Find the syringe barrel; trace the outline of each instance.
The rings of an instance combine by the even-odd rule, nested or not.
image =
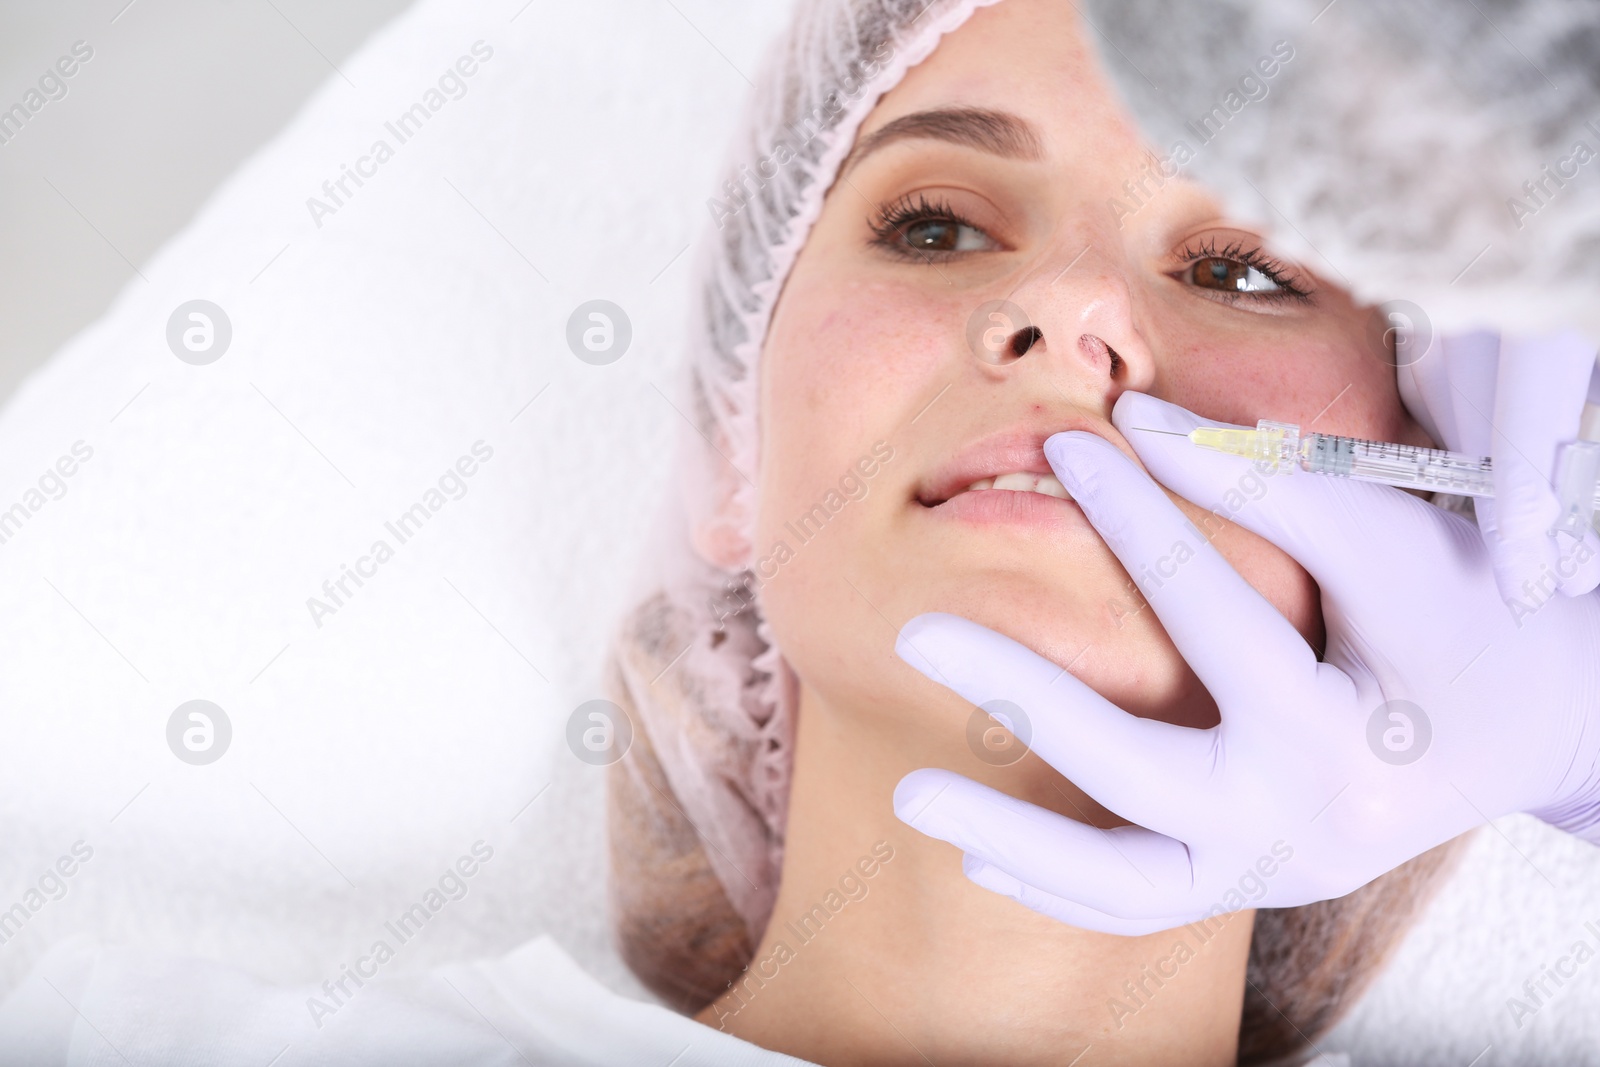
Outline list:
[[[1470,496],[1492,496],[1494,492],[1492,470],[1488,462],[1446,451],[1415,446],[1315,433],[1303,435],[1299,453],[1300,465],[1304,470],[1411,488]]]

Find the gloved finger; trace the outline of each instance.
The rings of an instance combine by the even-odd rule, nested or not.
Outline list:
[[[1445,367],[1442,336],[1430,333],[1421,356],[1400,361],[1397,367],[1397,384],[1402,403],[1412,417],[1434,441],[1441,444],[1456,437],[1449,379]]]
[[[1557,534],[1556,539],[1557,574],[1560,580],[1559,589],[1566,596],[1573,597],[1585,595],[1600,587],[1600,535],[1591,527],[1585,527],[1577,538],[1567,534]]]
[[[1271,541],[1299,562],[1318,583],[1329,606],[1354,620],[1381,648],[1395,635],[1409,636],[1418,626],[1437,626],[1440,633],[1454,633],[1456,621],[1436,616],[1451,609],[1435,594],[1440,564],[1456,579],[1463,555],[1484,563],[1480,536],[1465,522],[1403,492],[1388,487],[1301,473],[1262,474],[1251,461],[1199,448],[1185,438],[1195,426],[1211,424],[1185,409],[1144,394],[1129,392],[1117,399],[1112,421],[1134,445],[1150,474],[1181,496]],[[1392,560],[1379,577],[1374,569]]]
[[[1315,665],[1315,654],[1278,610],[1242,578],[1151,479],[1105,439],[1087,432],[1058,433],[1045,441],[1044,453],[1058,476],[1132,578],[1182,655],[1219,705],[1225,708],[1264,707],[1271,703],[1259,700],[1260,691],[1304,677]]]
[[[1177,928],[1198,917],[1189,915],[1133,919],[1118,917],[1054,895],[1022,882],[1003,870],[969,854],[963,856],[963,874],[976,885],[1012,899],[1041,914],[1072,926],[1093,931],[1124,936],[1141,936]]]
[[[1591,527],[1584,527],[1577,536],[1563,531],[1551,535],[1548,531],[1538,536],[1508,537],[1499,525],[1497,500],[1480,498],[1474,502],[1479,524],[1489,551],[1497,588],[1501,596],[1513,609],[1514,614],[1536,609],[1558,592],[1570,597],[1587,594],[1600,585],[1600,538]]]
[[[1595,370],[1595,351],[1579,333],[1570,332],[1546,338],[1506,338],[1501,345],[1495,396],[1493,445],[1495,492],[1493,519],[1498,536],[1489,545],[1502,597],[1525,595],[1525,584],[1537,589],[1559,587],[1573,596],[1590,591],[1600,577],[1600,558],[1595,558],[1592,531],[1586,548],[1575,538],[1562,543],[1548,533],[1562,511],[1554,485],[1557,446],[1576,439],[1590,379]]]
[[[1582,530],[1582,549],[1575,543],[1570,545],[1558,537],[1558,554],[1575,558],[1579,562],[1572,579],[1563,578],[1561,591],[1569,596],[1581,596],[1600,587],[1600,532],[1591,524]],[[1600,356],[1597,356],[1597,365],[1592,369],[1587,391],[1587,402],[1580,420],[1580,433],[1591,439],[1597,437],[1597,427],[1588,424],[1592,414],[1600,410]]]
[[[1494,402],[1500,351],[1500,335],[1487,331],[1473,332],[1441,339],[1439,353],[1449,393],[1441,399],[1448,412],[1442,419],[1444,436],[1437,441],[1444,448],[1477,456],[1490,456],[1494,450]]]
[[[1497,332],[1482,330],[1434,338],[1421,360],[1397,369],[1397,381],[1403,403],[1439,447],[1475,456],[1492,456],[1495,447],[1494,408],[1500,356],[1500,338]],[[1491,549],[1499,540],[1495,501],[1491,498],[1476,498],[1474,511],[1484,544]]]
[[[902,629],[895,648],[898,655],[930,679],[948,687],[997,718],[1019,720],[1006,725],[1025,745],[1107,808],[1136,823],[1168,830],[1174,812],[1192,819],[1202,807],[1202,777],[1210,765],[1211,733],[1131,715],[1101,696],[1068,671],[1008,637],[952,614],[928,613],[914,617]],[[1175,807],[1169,799],[1175,793],[1188,799]]]
[[[1026,802],[951,772],[926,768],[909,774],[895,787],[895,815],[918,831],[942,840],[1036,888],[1122,918],[1154,918],[1185,910],[1193,893],[1193,874],[1188,850],[1181,842],[1138,826],[1100,829]]]
[[[1430,380],[1428,403],[1440,428],[1433,436],[1439,447],[1475,456],[1493,456],[1496,436],[1494,420],[1495,396],[1499,372],[1500,337],[1493,331],[1475,331],[1439,340],[1435,350],[1428,352],[1433,364],[1424,376]],[[1500,543],[1496,502],[1493,498],[1476,498],[1473,508],[1486,550]]]
[[[1478,525],[1490,555],[1497,587],[1516,612],[1536,608],[1556,590],[1577,596],[1600,585],[1600,540],[1591,529],[1580,540],[1558,538],[1552,543],[1543,536],[1541,510],[1551,507],[1537,478],[1538,467],[1523,457],[1543,455],[1549,449],[1553,474],[1554,446],[1550,442],[1512,449],[1517,440],[1551,435],[1538,416],[1551,402],[1581,410],[1585,368],[1592,372],[1593,352],[1568,335],[1550,363],[1544,364],[1537,342],[1507,341],[1504,350],[1497,334],[1479,331],[1436,340],[1422,360],[1398,371],[1401,395],[1409,410],[1443,447],[1475,455],[1493,455],[1497,474],[1521,482],[1522,490],[1496,491],[1503,499],[1480,498],[1474,502]],[[1507,422],[1497,410],[1502,405],[1524,414],[1534,432],[1518,429],[1506,434]],[[1575,437],[1576,418],[1568,429],[1564,423],[1560,440]],[[1514,509],[1503,528],[1501,516],[1506,500]],[[1513,416],[1509,422],[1514,428],[1520,418]]]

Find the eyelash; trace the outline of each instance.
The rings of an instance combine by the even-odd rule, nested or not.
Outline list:
[[[930,221],[942,221],[986,232],[941,200],[930,202],[925,194],[906,195],[893,202],[881,205],[868,224],[874,235],[872,243],[904,259],[927,263],[950,257],[961,253],[920,250],[904,244],[905,232],[914,224]],[[1217,292],[1214,297],[1226,300],[1249,299],[1295,299],[1303,302],[1311,300],[1309,292],[1296,282],[1294,272],[1286,265],[1268,255],[1260,248],[1246,248],[1242,241],[1232,241],[1219,248],[1213,238],[1201,244],[1188,244],[1177,256],[1185,264],[1178,274],[1205,258],[1231,259],[1256,270],[1280,287],[1280,292],[1226,294]]]
[[[1280,287],[1280,292],[1244,293],[1230,294],[1221,292],[1207,293],[1208,297],[1232,300],[1242,297],[1250,299],[1293,299],[1309,303],[1310,293],[1295,281],[1296,274],[1285,264],[1266,254],[1260,247],[1246,248],[1242,241],[1234,240],[1219,248],[1213,238],[1199,245],[1189,244],[1177,255],[1184,265],[1174,276],[1179,277],[1201,259],[1214,258],[1232,260],[1253,268]]]
[[[902,258],[925,263],[961,254],[957,252],[925,251],[907,246],[903,241],[906,229],[917,223],[931,221],[943,221],[985,232],[942,200],[930,203],[924,194],[917,193],[914,202],[910,193],[891,203],[880,205],[875,216],[867,221],[874,235],[873,243]]]

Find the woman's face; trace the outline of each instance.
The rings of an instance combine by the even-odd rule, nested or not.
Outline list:
[[[1090,430],[1134,456],[1109,414],[1123,390],[1145,391],[1218,421],[1251,424],[1264,417],[1361,437],[1426,442],[1398,402],[1393,371],[1367,340],[1373,313],[1304,268],[1271,260],[1257,235],[1232,223],[1199,187],[1161,174],[1111,89],[1073,8],[1050,0],[1009,0],[976,13],[875,106],[779,298],[762,359],[757,576],[775,639],[804,684],[829,703],[904,718],[926,731],[935,689],[892,655],[897,628],[921,611],[952,611],[1010,635],[1069,669],[1125,709],[1198,726],[1214,721],[1215,709],[1125,572],[1075,504],[1042,493],[967,487],[1006,475],[1049,475],[1040,445],[1060,429]],[[1315,644],[1322,638],[1315,586],[1307,574],[1275,546],[1174,497],[1227,559]],[[976,354],[969,333],[992,325],[991,348],[1026,324],[982,317],[983,305],[1005,299],[1035,327],[999,360]]]

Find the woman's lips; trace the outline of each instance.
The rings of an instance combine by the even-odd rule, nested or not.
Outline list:
[[[933,514],[960,520],[984,524],[1011,524],[1053,526],[1087,521],[1079,506],[1070,499],[1035,492],[991,488],[964,491],[944,502],[929,509]]]
[[[1099,426],[1084,419],[1056,419],[1046,426],[1013,429],[983,437],[960,450],[920,484],[914,502],[934,515],[984,524],[1061,525],[1085,524],[1086,518],[1052,470],[1043,453],[1043,442],[1050,434],[1061,428],[1097,430]]]
[[[994,488],[1037,489],[1040,483],[1025,484],[1017,481],[1019,477],[1034,476],[1051,479],[1046,485],[1056,486],[1049,494],[1071,497],[1061,486],[1043,452],[1044,441],[1057,432],[1068,430],[1088,431],[1115,443],[1121,438],[1108,421],[1081,415],[1041,415],[1032,425],[1016,427],[991,434],[973,441],[950,456],[934,470],[920,480],[915,490],[915,501],[929,508],[941,505],[987,480],[1011,479]]]
[[[1057,526],[1062,524],[1086,521],[1082,511],[1054,476],[1019,473],[981,481],[943,502],[927,508],[935,515],[982,524],[1011,524]],[[1023,488],[1022,482],[1035,482],[1035,488]]]
[[[989,489],[1039,493],[1045,495],[1067,500],[1072,499],[1071,495],[1054,474],[1039,474],[1028,472],[1016,472],[980,479],[967,487],[966,492]]]

